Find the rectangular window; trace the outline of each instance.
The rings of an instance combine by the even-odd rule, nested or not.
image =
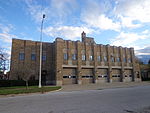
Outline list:
[[[108,57],[104,56],[104,62],[107,62],[107,58]]]
[[[42,61],[46,61],[46,55],[42,55]]]
[[[93,56],[91,54],[89,57],[90,61],[94,60],[93,59]]]
[[[31,55],[31,60],[35,61],[36,60],[36,56],[33,52]]]
[[[72,54],[72,60],[76,60],[77,59],[77,55],[76,54]]]
[[[64,60],[68,60],[68,56],[67,53],[64,53]]]
[[[85,61],[86,59],[84,58],[86,58],[84,53],[83,55],[82,53],[82,60]]]
[[[114,57],[111,57],[111,61],[114,62]]]
[[[118,62],[120,62],[120,58],[118,56],[117,61]]]
[[[65,75],[64,74],[63,78],[69,78],[69,76]]]
[[[24,60],[25,58],[25,54],[23,53],[19,53],[19,60]]]
[[[123,58],[124,62],[126,62],[126,58]]]
[[[101,61],[101,57],[99,55],[97,58],[98,61]]]
[[[131,63],[131,59],[129,57],[128,62]]]

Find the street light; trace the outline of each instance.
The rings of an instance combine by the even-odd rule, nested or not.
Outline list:
[[[41,30],[40,39],[40,60],[39,73],[39,88],[41,88],[41,72],[42,68],[41,70],[42,65],[41,67],[42,63],[42,33],[43,27],[43,23],[45,16],[45,14],[43,14],[41,26]]]

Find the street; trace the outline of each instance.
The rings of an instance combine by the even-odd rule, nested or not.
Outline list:
[[[150,113],[150,85],[145,85],[147,86],[140,86],[125,88],[115,88],[111,89],[95,90],[74,91],[68,92],[52,92],[44,94],[35,94],[23,96],[19,96],[4,98],[0,98],[0,113],[146,113]],[[147,110],[147,112],[144,112],[144,110]]]

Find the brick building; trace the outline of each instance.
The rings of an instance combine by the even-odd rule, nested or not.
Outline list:
[[[64,40],[62,38],[58,38],[52,43],[43,42],[42,61],[42,84],[54,84],[58,85],[71,84],[85,84],[94,83],[115,82],[124,82],[137,81],[141,81],[139,65],[135,60],[134,49],[132,48],[127,48],[112,46],[108,45],[96,44],[93,38],[85,36],[87,34],[83,32],[81,35],[82,41],[78,41]],[[39,54],[40,42],[27,40],[13,39],[12,43],[11,66],[10,79],[20,79],[22,75],[26,76],[30,79],[38,79],[39,73]]]

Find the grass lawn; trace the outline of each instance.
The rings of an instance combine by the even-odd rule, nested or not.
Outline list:
[[[29,86],[27,90],[25,86],[17,86],[15,87],[0,87],[0,95],[4,95],[15,94],[30,93],[43,92],[41,93],[46,92],[57,90],[61,88],[61,86],[47,86],[40,88],[37,87],[39,86]]]

